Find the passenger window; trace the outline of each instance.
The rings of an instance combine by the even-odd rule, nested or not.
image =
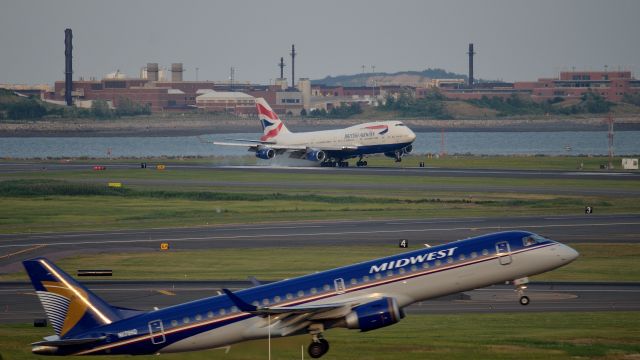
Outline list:
[[[439,260],[436,260],[435,262],[435,266],[439,266],[443,263]]]
[[[405,269],[403,268],[401,268],[398,270],[399,274],[404,274],[405,273]]]
[[[368,275],[364,275],[366,276],[363,276],[363,280],[364,282],[368,282],[370,279]]]
[[[238,311],[238,308],[235,306],[234,305],[231,309],[231,312],[234,313]]]
[[[274,300],[275,303],[280,302],[281,298],[280,296],[276,296],[275,295]]]
[[[482,255],[486,255],[485,256],[489,254],[489,251],[487,249],[483,249],[482,251]]]
[[[211,311],[210,311],[207,313],[207,317],[210,318],[214,317],[213,316],[213,312]]]
[[[299,296],[297,297],[302,297],[304,296],[304,292],[303,290],[299,290],[297,294]]]
[[[174,327],[178,325],[178,324],[177,320],[172,320],[171,323],[172,326]]]
[[[259,302],[256,300],[257,301],[253,301],[252,304],[252,305],[256,307],[259,306]]]
[[[380,273],[376,273],[375,275],[375,279],[381,279],[381,277],[382,277]]]
[[[290,299],[289,300],[293,298],[293,295],[291,293],[287,293],[286,295],[286,299]]]
[[[262,303],[264,304],[262,305],[268,305],[269,303],[269,299],[265,299],[267,298],[263,299]]]
[[[315,294],[317,293],[317,289],[315,288],[311,288],[310,292],[311,294]]]
[[[330,290],[330,286],[327,284],[326,284],[323,286],[323,290],[326,291]]]
[[[416,271],[417,270],[417,266],[416,265],[412,265],[411,267],[411,271]]]
[[[350,281],[350,282],[352,285],[356,285],[357,284],[357,280],[354,278],[353,277]]]
[[[471,253],[471,258],[476,258],[477,257],[477,253],[475,251]]]
[[[459,260],[461,260],[461,261],[466,259],[466,256],[464,254],[460,254],[459,256]]]
[[[219,313],[221,314],[219,315],[225,315],[226,314],[226,310],[224,309],[220,309]]]
[[[425,261],[422,265],[422,266],[424,269],[428,269],[429,268],[429,264],[426,262]]]
[[[188,317],[184,317],[183,320],[183,322],[184,324],[188,324],[190,321]]]
[[[199,314],[198,314],[195,316],[195,320],[198,321],[202,320],[202,316]]]
[[[392,275],[393,277],[393,270],[388,270],[387,272],[387,276],[391,277]]]
[[[449,256],[446,260],[446,262],[450,264],[453,263],[453,259],[450,257]]]

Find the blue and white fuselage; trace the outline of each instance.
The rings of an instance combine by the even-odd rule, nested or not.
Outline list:
[[[574,260],[579,253],[565,245],[525,231],[507,231],[468,239],[373,260],[231,293],[226,289],[224,294],[149,312],[139,312],[111,307],[58,269],[48,259],[40,258],[24,261],[25,266],[38,293],[45,292],[64,297],[70,291],[59,288],[75,288],[74,293],[87,299],[74,307],[75,298],[69,299],[68,311],[81,309],[85,312],[72,314],[77,323],[69,323],[69,313],[63,323],[57,318],[50,300],[44,305],[55,329],[67,331],[34,345],[33,351],[40,354],[65,355],[122,354],[148,354],[187,351],[221,347],[252,339],[308,333],[314,338],[309,350],[313,358],[324,355],[322,331],[335,327],[343,327],[368,331],[395,323],[404,316],[402,309],[412,303],[502,282],[521,279],[557,268]]]

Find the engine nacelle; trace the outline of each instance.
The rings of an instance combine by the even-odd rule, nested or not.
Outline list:
[[[352,329],[359,329],[364,332],[388,326],[396,323],[402,318],[404,318],[404,312],[399,308],[395,298],[386,297],[357,306],[345,317],[347,328]]]
[[[403,147],[403,152],[406,154],[408,154],[412,152],[413,148],[412,144],[409,144],[409,145],[404,148]]]
[[[321,162],[325,160],[326,158],[326,154],[324,151],[320,150],[314,150],[312,149],[306,152],[306,159],[310,161],[317,161]]]
[[[275,150],[270,148],[263,148],[256,151],[255,156],[258,158],[262,159],[267,160],[271,159],[275,157]]]

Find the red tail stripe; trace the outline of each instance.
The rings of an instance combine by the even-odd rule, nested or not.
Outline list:
[[[277,115],[272,111],[268,109],[262,105],[258,103],[256,103],[259,114],[263,115],[269,118],[274,120],[279,119]]]
[[[261,141],[265,141],[273,137],[277,136],[283,125],[282,121],[281,123],[277,124],[279,125],[274,129],[273,129],[266,134],[261,137],[260,139]]]

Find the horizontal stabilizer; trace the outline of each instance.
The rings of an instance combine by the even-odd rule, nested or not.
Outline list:
[[[33,346],[70,346],[86,344],[103,341],[106,337],[102,336],[104,337],[92,338],[72,339],[45,341],[36,342],[31,344]]]

